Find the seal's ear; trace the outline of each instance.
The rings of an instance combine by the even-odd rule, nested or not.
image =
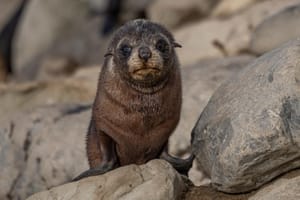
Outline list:
[[[104,55],[105,58],[113,55],[113,48],[109,47]]]
[[[174,42],[173,43],[173,47],[176,48],[182,48],[182,45],[178,44],[180,43]]]
[[[104,54],[104,56],[105,58],[113,55],[112,52],[108,51],[108,52]]]

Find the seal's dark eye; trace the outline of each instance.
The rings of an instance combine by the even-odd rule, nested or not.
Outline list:
[[[132,48],[128,45],[127,44],[123,44],[122,46],[121,44],[120,50],[121,54],[125,57],[129,57],[131,53]]]
[[[156,49],[157,49],[163,53],[167,52],[168,50],[168,44],[165,40],[161,39],[157,41],[156,45]]]

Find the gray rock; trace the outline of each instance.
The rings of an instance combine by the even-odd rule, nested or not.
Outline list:
[[[69,76],[75,72],[79,66],[75,61],[66,57],[49,57],[51,58],[44,59],[42,60],[38,73],[37,79],[43,80],[47,80],[60,77]]]
[[[103,40],[102,36],[100,38],[99,27],[102,21],[101,17],[89,17],[88,14],[89,11],[88,0],[77,1],[67,0],[46,0],[42,2],[38,0],[31,0],[24,15],[24,18],[20,24],[19,30],[15,41],[13,50],[14,70],[19,80],[31,80],[36,78],[38,70],[43,59],[48,59],[52,57],[63,57],[68,60],[73,60],[80,65],[86,65],[92,63],[99,63],[101,62],[109,40]]]
[[[1,31],[3,27],[7,22],[7,21],[12,15],[17,8],[18,6],[21,2],[21,0],[1,0],[0,3],[0,29]]]
[[[85,135],[89,121],[90,115],[89,109],[95,95],[98,76],[100,69],[99,65],[91,68],[80,69],[72,78],[64,79],[57,79],[45,82],[34,82],[23,84],[0,85],[0,113],[3,113],[0,117],[0,167],[4,170],[0,170],[0,199],[23,199],[33,193],[44,190],[69,180],[88,168],[85,154]],[[79,104],[83,104],[83,106],[76,106]],[[75,106],[67,106],[71,104]]]
[[[0,119],[8,119],[14,114],[32,110],[37,107],[42,106],[46,106],[58,104],[70,104],[74,103],[81,104],[87,104],[92,103],[95,96],[96,88],[97,84],[98,74],[100,70],[100,66],[92,68],[92,72],[93,73],[89,72],[91,69],[86,69],[81,70],[76,74],[74,78],[61,79],[57,79],[46,81],[37,81],[33,82],[3,85],[0,84],[0,104],[2,105],[0,108],[0,113],[7,113],[4,115],[0,115]],[[79,75],[86,72],[89,74],[87,75]]]
[[[151,20],[159,22],[166,26],[168,28],[175,28],[179,26],[189,22],[198,20],[209,14],[213,7],[219,0],[194,0],[178,1],[175,3],[171,0],[157,0],[152,3],[147,10],[148,15]]]
[[[91,177],[75,182],[56,187],[44,192],[38,193],[28,198],[27,200],[59,199],[61,198],[67,200],[85,199],[94,200],[98,199],[109,200],[115,199],[130,200],[138,200],[142,199],[153,200],[170,200],[181,199],[181,196],[186,187],[180,175],[173,169],[171,165],[164,161],[160,160],[153,160],[144,165],[131,165],[119,168],[100,176],[95,177]]]
[[[32,194],[63,183],[70,180],[88,167],[85,150],[85,137],[90,115],[90,106],[66,106],[52,106],[36,107],[33,111],[17,113],[12,117],[0,121],[0,166],[1,170],[0,175],[0,199],[24,199]]]
[[[182,70],[183,94],[183,102],[180,121],[175,131],[171,136],[169,140],[169,149],[170,153],[177,156],[184,157],[190,152],[191,146],[191,131],[196,122],[199,115],[207,103],[212,94],[219,85],[231,76],[245,67],[254,57],[250,56],[239,56],[235,57],[231,57],[216,59],[209,59],[201,61],[191,66],[184,67]],[[189,173],[189,177],[195,185],[207,185],[209,181],[198,168],[196,163],[195,163]]]
[[[108,5],[108,1],[106,0],[88,0],[89,6],[91,10],[98,12],[104,13],[106,10]]]
[[[237,56],[235,57],[231,57],[216,59],[211,59],[203,60],[193,65],[184,67],[182,70],[183,102],[181,114],[180,121],[175,131],[172,135],[170,139],[169,145],[169,149],[172,154],[178,155],[182,155],[188,152],[191,146],[190,142],[191,132],[201,112],[208,102],[211,96],[218,86],[234,74],[235,74],[246,66],[255,57],[249,56]]]
[[[296,200],[300,199],[300,171],[299,169],[297,170],[292,172],[287,175],[276,180],[261,189],[254,195],[249,198],[249,200]]]
[[[300,0],[271,0],[267,1],[262,1],[251,6],[246,10],[226,19],[209,19],[189,24],[175,31],[174,36],[178,43],[183,44],[183,48],[178,49],[178,53],[179,59],[183,66],[194,64],[200,60],[205,59],[239,55],[243,52],[248,51],[252,32],[255,27],[268,17],[287,7],[300,3]]]
[[[300,36],[300,4],[287,8],[276,14],[264,20],[254,31],[251,37],[251,41],[250,46],[251,51],[257,54],[262,54],[275,48],[291,39],[295,39]]]
[[[291,172],[279,178],[274,180],[265,186],[258,190],[248,193],[237,194],[233,194],[225,193],[217,191],[211,187],[207,186],[195,187],[190,187],[188,191],[185,195],[185,200],[226,200],[296,200],[300,199],[300,169]]]
[[[214,8],[212,12],[212,16],[217,17],[227,17],[232,15],[242,10],[244,10],[251,5],[259,1],[260,0],[242,0],[244,1],[238,0],[220,0],[216,7]]]
[[[192,142],[193,152],[196,154],[197,160],[207,174],[211,177],[212,185],[219,190],[231,193],[237,193],[249,191],[255,189],[279,175],[300,166],[300,66],[299,64],[300,40],[295,40],[257,59],[238,74],[219,87],[210,100],[200,117],[193,131]]]

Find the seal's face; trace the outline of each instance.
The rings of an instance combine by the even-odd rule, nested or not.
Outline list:
[[[126,24],[117,31],[111,45],[114,48],[110,50],[109,55],[113,55],[114,63],[116,64],[117,70],[120,74],[122,78],[136,86],[143,87],[153,87],[161,84],[167,81],[169,73],[177,62],[177,58],[175,54],[174,47],[179,46],[179,45],[175,43],[171,34],[165,29],[159,25],[145,20],[136,20]]]

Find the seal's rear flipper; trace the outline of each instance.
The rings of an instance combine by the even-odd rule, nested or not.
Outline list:
[[[189,158],[185,159],[182,159],[171,156],[166,150],[161,154],[161,158],[165,160],[171,164],[179,173],[187,176],[188,172],[192,166],[193,162],[193,161],[195,157],[192,153]]]
[[[108,162],[96,168],[88,169],[90,170],[85,171],[73,179],[72,182],[74,182],[86,177],[93,176],[95,176],[103,174],[116,168],[116,166],[117,166],[115,162]]]

